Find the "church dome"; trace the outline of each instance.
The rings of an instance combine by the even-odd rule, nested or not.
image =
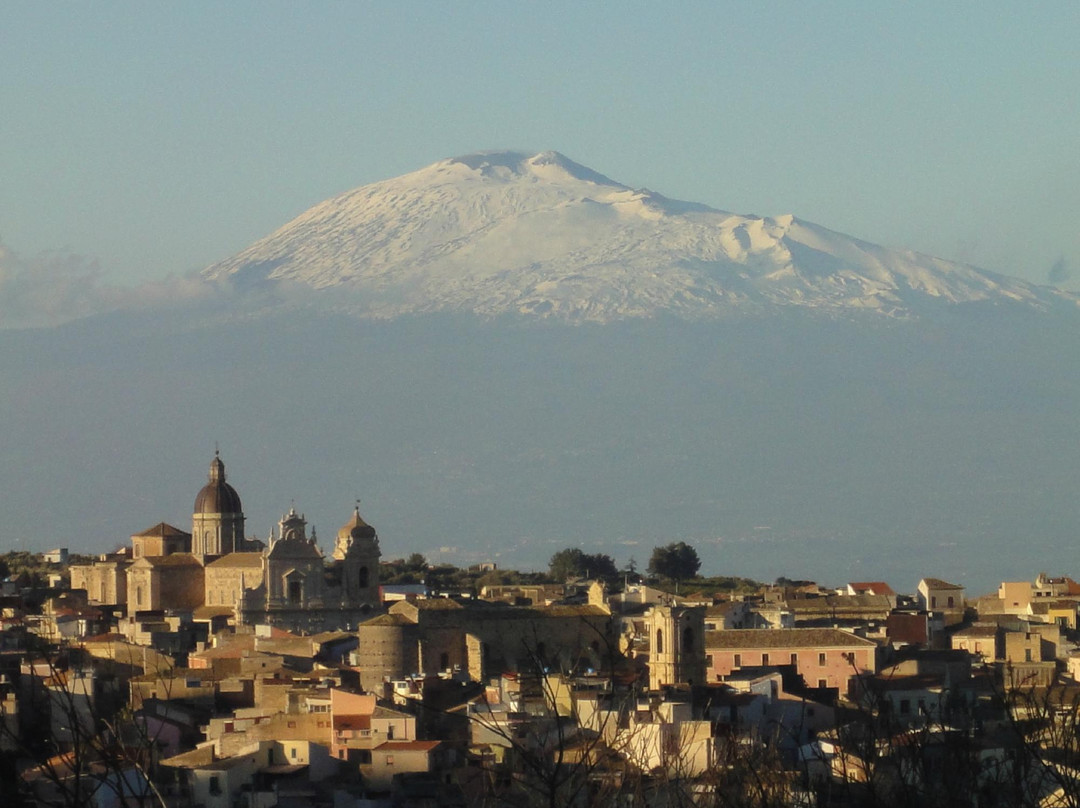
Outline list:
[[[354,539],[375,538],[376,532],[374,528],[366,523],[361,517],[359,513],[359,507],[357,506],[351,519],[339,529],[337,536],[338,541],[345,540],[350,538]]]
[[[239,496],[235,489],[226,482],[225,467],[216,452],[215,456],[211,463],[208,483],[201,489],[196,498],[194,508],[194,514],[242,514],[242,508]]]

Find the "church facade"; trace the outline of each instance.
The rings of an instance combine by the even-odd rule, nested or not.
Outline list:
[[[379,607],[379,541],[375,529],[361,518],[358,507],[338,532],[331,556],[325,558],[312,529],[310,536],[305,517],[290,508],[266,542],[245,537],[245,518],[239,494],[227,480],[224,462],[215,451],[207,482],[195,497],[190,534],[165,523],[133,536],[130,550],[108,555],[89,565],[72,568],[72,582],[86,589],[91,604],[125,604],[129,618],[150,611],[191,612],[195,620],[226,621],[235,625],[268,624],[294,631],[317,632],[326,630],[354,628]]]

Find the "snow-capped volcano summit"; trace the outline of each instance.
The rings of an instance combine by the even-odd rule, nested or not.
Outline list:
[[[232,280],[245,289],[284,281],[315,289],[333,289],[337,301],[366,316],[388,317],[417,312],[462,311],[488,316],[515,313],[576,320],[608,320],[668,313],[695,319],[776,306],[805,306],[827,311],[866,310],[907,317],[931,302],[1010,301],[1045,308],[1057,301],[1075,301],[1071,295],[929,256],[872,245],[787,215],[770,218],[737,215],[626,186],[550,150],[533,155],[514,152],[480,153],[444,160],[410,174],[367,185],[322,202],[237,255],[204,270],[210,280]]]

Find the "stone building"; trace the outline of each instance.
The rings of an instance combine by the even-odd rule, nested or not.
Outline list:
[[[121,552],[103,554],[89,565],[74,565],[69,568],[71,589],[86,590],[88,604],[95,606],[113,605],[122,605],[128,603],[127,586],[127,569],[131,563],[131,554],[130,547]]]
[[[327,564],[313,533],[309,538],[306,519],[293,509],[280,520],[278,538],[271,537],[270,545],[261,555],[261,579],[257,586],[245,586],[237,605],[238,621],[245,623],[265,623],[290,629],[316,632],[334,628],[354,628],[380,606],[378,579],[380,550],[375,530],[362,519],[357,508],[352,517],[338,532],[332,560]],[[230,564],[229,555],[210,565]]]
[[[810,687],[833,688],[846,692],[851,682],[861,674],[878,672],[878,646],[874,642],[834,628],[795,628],[791,629],[710,631],[705,634],[709,681],[722,681],[738,669],[791,665]]]
[[[646,616],[650,644],[649,657],[650,689],[658,691],[662,685],[688,684],[704,684],[706,680],[705,629],[705,608],[660,605],[652,607]]]
[[[191,553],[192,535],[166,523],[162,522],[152,527],[131,537],[133,557],[137,559],[146,556],[165,556],[177,553]]]
[[[263,580],[263,552],[235,552],[208,562],[205,567],[205,592],[204,605],[210,607],[227,607],[234,610],[240,602],[244,591],[259,587]]]
[[[356,658],[363,688],[379,693],[388,682],[416,675],[427,676],[456,671],[477,682],[505,671],[567,670],[605,667],[616,653],[615,623],[606,608],[597,605],[530,607],[516,607],[481,601],[459,601],[439,598],[395,603],[388,612],[360,624]]]
[[[197,557],[187,553],[177,553],[164,556],[144,556],[135,560],[127,570],[128,604],[129,616],[139,611],[156,610],[193,610],[202,605],[204,597],[204,569]]]
[[[227,481],[225,464],[215,451],[207,481],[195,497],[190,534],[163,522],[132,536],[129,550],[103,557],[92,564],[72,567],[72,587],[85,589],[91,604],[125,604],[129,616],[148,611],[192,613],[197,617],[240,623],[267,623],[289,629],[313,632],[356,626],[379,606],[379,542],[375,529],[361,518],[358,507],[338,532],[331,560],[325,559],[314,534],[308,535],[306,519],[293,509],[280,520],[276,539],[272,531],[268,547],[255,538],[244,538],[245,518],[239,493]]]

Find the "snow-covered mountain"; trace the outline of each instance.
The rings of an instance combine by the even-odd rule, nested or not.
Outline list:
[[[771,218],[737,215],[626,186],[555,153],[491,152],[448,159],[403,176],[367,185],[324,201],[235,256],[203,270],[209,280],[230,280],[243,290],[288,282],[314,289],[332,289],[335,303],[356,313],[381,318],[419,312],[456,311],[491,316],[514,313],[573,320],[605,321],[669,313],[694,320],[777,306],[812,307],[827,313],[864,310],[906,318],[937,302],[1017,302],[1040,308],[1077,304],[1073,295],[913,252],[880,247],[787,215]]]

